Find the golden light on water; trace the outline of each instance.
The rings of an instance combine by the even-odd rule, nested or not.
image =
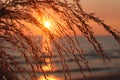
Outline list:
[[[48,29],[50,29],[52,26],[50,21],[44,21],[44,27]]]
[[[45,65],[47,66],[43,66],[42,69],[45,71],[51,71],[51,66],[49,65]]]
[[[37,80],[59,80],[54,76],[51,76],[47,77],[47,79],[44,78],[46,77],[42,76]]]

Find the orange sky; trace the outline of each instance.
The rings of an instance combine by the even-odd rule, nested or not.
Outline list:
[[[118,29],[116,30],[120,31],[120,0],[81,0],[81,3],[84,10],[89,13],[95,13],[95,16],[97,16],[106,21],[104,22],[111,26],[113,27],[111,28]],[[99,25],[92,24],[95,32],[96,32],[97,35],[105,35],[106,34],[104,30],[101,28],[97,26]]]
[[[80,0],[82,5],[83,9],[84,10],[88,13],[95,13],[95,16],[99,17],[104,20],[105,20],[105,24],[106,23],[112,27],[113,28],[118,30],[119,32],[120,30],[120,9],[119,11],[120,7],[120,0]],[[91,23],[93,29],[96,35],[107,35],[108,33],[100,26],[94,23]],[[36,33],[38,34],[37,30]]]

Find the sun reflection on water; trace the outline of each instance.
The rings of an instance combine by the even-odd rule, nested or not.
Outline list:
[[[60,80],[54,76],[48,76],[47,79],[44,78],[46,77],[42,76],[38,78],[38,80]]]
[[[50,64],[47,65],[43,66],[42,65],[42,69],[45,71],[52,71],[52,68]]]

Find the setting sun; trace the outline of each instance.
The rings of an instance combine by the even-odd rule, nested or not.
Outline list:
[[[44,27],[50,29],[51,25],[51,22],[47,21],[44,22]]]

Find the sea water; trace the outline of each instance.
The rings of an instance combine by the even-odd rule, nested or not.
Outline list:
[[[85,54],[84,54],[88,60],[90,68],[91,68],[92,73],[87,72],[87,70],[85,69],[83,69],[84,73],[86,76],[93,75],[109,74],[112,73],[120,73],[120,44],[117,43],[112,36],[96,36],[96,38],[101,45],[102,43],[103,50],[104,48],[104,53],[108,55],[111,60],[112,61],[107,61],[105,62],[97,55],[92,47],[88,41],[87,43],[87,41],[84,37],[78,36],[77,36],[81,46],[83,49]],[[63,72],[60,60],[58,59],[60,58],[59,55],[55,54],[53,55],[54,61],[53,60],[54,64],[54,70],[53,72],[49,71],[48,66],[43,65],[43,67],[44,67],[46,71],[49,75],[48,79],[51,80],[60,80],[64,78]],[[70,72],[72,76],[70,77],[75,78],[81,78],[83,76],[80,69],[79,68],[76,64],[72,59],[69,59],[67,58],[66,62],[68,65],[70,69]],[[20,65],[22,65],[26,67],[27,67],[28,71],[30,71],[30,67],[28,66],[27,65],[23,59],[23,58],[17,55],[15,55],[14,58],[22,64]],[[36,73],[38,76],[38,80],[45,80],[43,75],[40,70],[36,71]],[[11,50],[11,53],[15,53],[17,52],[12,52]],[[67,57],[65,54],[64,57]],[[46,57],[46,59],[48,58],[50,57]]]

